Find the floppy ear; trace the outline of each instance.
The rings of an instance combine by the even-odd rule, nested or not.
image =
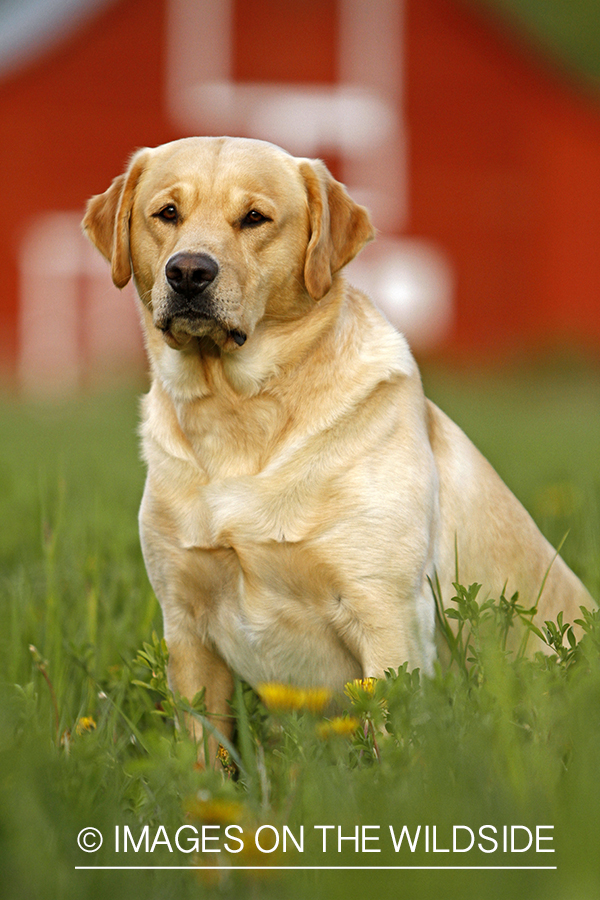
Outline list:
[[[304,278],[307,291],[313,299],[320,300],[331,287],[333,275],[354,258],[366,243],[374,238],[375,233],[367,210],[353,201],[342,184],[335,180],[320,160],[303,160],[298,167],[306,185],[309,208],[311,232],[305,259]]]
[[[82,224],[84,231],[95,246],[111,262],[113,281],[117,287],[122,288],[127,284],[131,276],[129,236],[129,222],[135,189],[141,174],[146,164],[149,154],[147,148],[139,151],[132,157],[127,172],[114,179],[110,187],[102,194],[92,197],[88,202],[86,211]]]

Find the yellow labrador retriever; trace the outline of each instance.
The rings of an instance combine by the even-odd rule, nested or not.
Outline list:
[[[337,688],[355,677],[377,676],[405,661],[430,671],[435,655],[435,614],[428,577],[438,574],[444,598],[452,597],[457,546],[462,581],[483,583],[484,593],[519,590],[522,601],[534,603],[549,569],[540,604],[541,617],[554,617],[562,608],[570,621],[592,598],[536,528],[532,519],[459,428],[424,396],[418,369],[405,341],[362,293],[347,284],[340,271],[374,235],[367,211],[353,201],[320,161],[295,158],[269,143],[233,138],[190,138],[135,153],[127,171],[89,202],[83,228],[112,266],[112,277],[118,288],[135,279],[153,380],[143,405],[143,453],[149,470],[140,515],[141,540],[148,573],[163,610],[172,686],[189,698],[205,685],[208,710],[226,715],[234,670],[251,684],[273,681]]]

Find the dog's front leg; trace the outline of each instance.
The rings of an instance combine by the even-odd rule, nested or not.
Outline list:
[[[140,538],[147,572],[163,611],[164,633],[169,653],[168,675],[171,688],[191,703],[198,692],[203,689],[208,722],[225,738],[229,738],[234,728],[228,703],[233,693],[233,674],[210,639],[209,622],[222,597],[235,589],[239,566],[232,551],[210,551],[184,545],[177,520],[171,508],[159,502],[149,477],[140,510]],[[220,739],[191,714],[186,714],[186,725],[189,732],[199,743],[199,758],[204,758],[204,738],[207,737],[208,753],[207,765],[214,762]]]
[[[229,740],[233,729],[233,720],[228,704],[233,692],[233,677],[229,668],[217,652],[191,632],[182,637],[167,636],[169,655],[168,673],[170,686],[172,690],[191,702],[197,693],[204,688],[205,692],[204,698],[208,721],[216,730],[215,734],[191,714],[186,714],[186,725],[189,732],[198,743],[198,756],[200,761],[204,758],[205,737],[208,753],[206,765],[213,765],[218,750],[220,734]]]
[[[435,656],[434,629],[435,625],[432,604],[425,598],[387,596],[383,587],[374,594],[353,592],[339,598],[335,616],[335,626],[343,641],[360,664],[364,678],[375,677],[380,679],[388,668],[397,669],[407,661],[410,668],[420,667],[426,673],[431,672]]]

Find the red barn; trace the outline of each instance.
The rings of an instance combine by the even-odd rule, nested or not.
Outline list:
[[[418,349],[471,357],[501,356],[566,341],[599,351],[600,332],[600,104],[471,3],[460,0],[167,0],[66,0],[47,2],[47,22],[40,21],[39,2],[27,21],[28,0],[23,0],[20,26],[0,12],[0,159],[4,214],[0,218],[0,367],[26,387],[77,385],[99,373],[139,366],[141,354],[134,307],[111,286],[107,265],[82,240],[78,224],[86,197],[105,189],[134,149],[191,134],[240,134],[272,140],[299,155],[322,156],[355,196],[370,206],[381,237],[353,264],[352,279],[367,288]]]

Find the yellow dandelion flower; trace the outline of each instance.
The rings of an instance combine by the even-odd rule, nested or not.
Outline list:
[[[219,744],[217,752],[217,757],[223,768],[228,774],[232,774],[236,771],[236,767],[227,749],[221,744]]]
[[[314,714],[320,714],[331,700],[331,691],[325,688],[311,688],[304,691],[304,708]]]
[[[575,486],[568,482],[559,482],[548,484],[539,491],[534,498],[534,503],[539,514],[549,517],[556,518],[563,516],[572,516],[582,504],[582,494]]]
[[[275,848],[276,839],[273,830],[264,830],[259,834],[257,829],[246,829],[244,833],[244,845],[241,851],[237,856],[238,864],[248,866],[275,866],[283,862],[283,858],[281,843]],[[253,877],[261,880],[273,874],[263,871],[248,872],[248,877]]]
[[[318,737],[325,740],[335,736],[346,737],[352,737],[356,731],[360,724],[360,720],[353,716],[340,716],[327,721],[319,722],[317,726],[317,733]]]
[[[289,712],[297,710],[307,710],[314,714],[320,713],[331,700],[331,692],[325,688],[300,688],[290,685],[272,682],[258,685],[257,690],[262,701],[271,712]]]
[[[372,696],[374,693],[378,678],[368,677],[368,678],[358,679],[346,683],[344,690],[345,694],[352,700],[356,701],[365,693]]]
[[[92,716],[85,716],[78,719],[76,726],[76,731],[77,735],[81,735],[87,732],[94,731],[97,727],[96,722]]]
[[[235,801],[217,798],[213,798],[205,800],[197,798],[192,798],[186,805],[186,811],[190,817],[205,824],[236,824],[243,818],[245,810],[243,805]]]

